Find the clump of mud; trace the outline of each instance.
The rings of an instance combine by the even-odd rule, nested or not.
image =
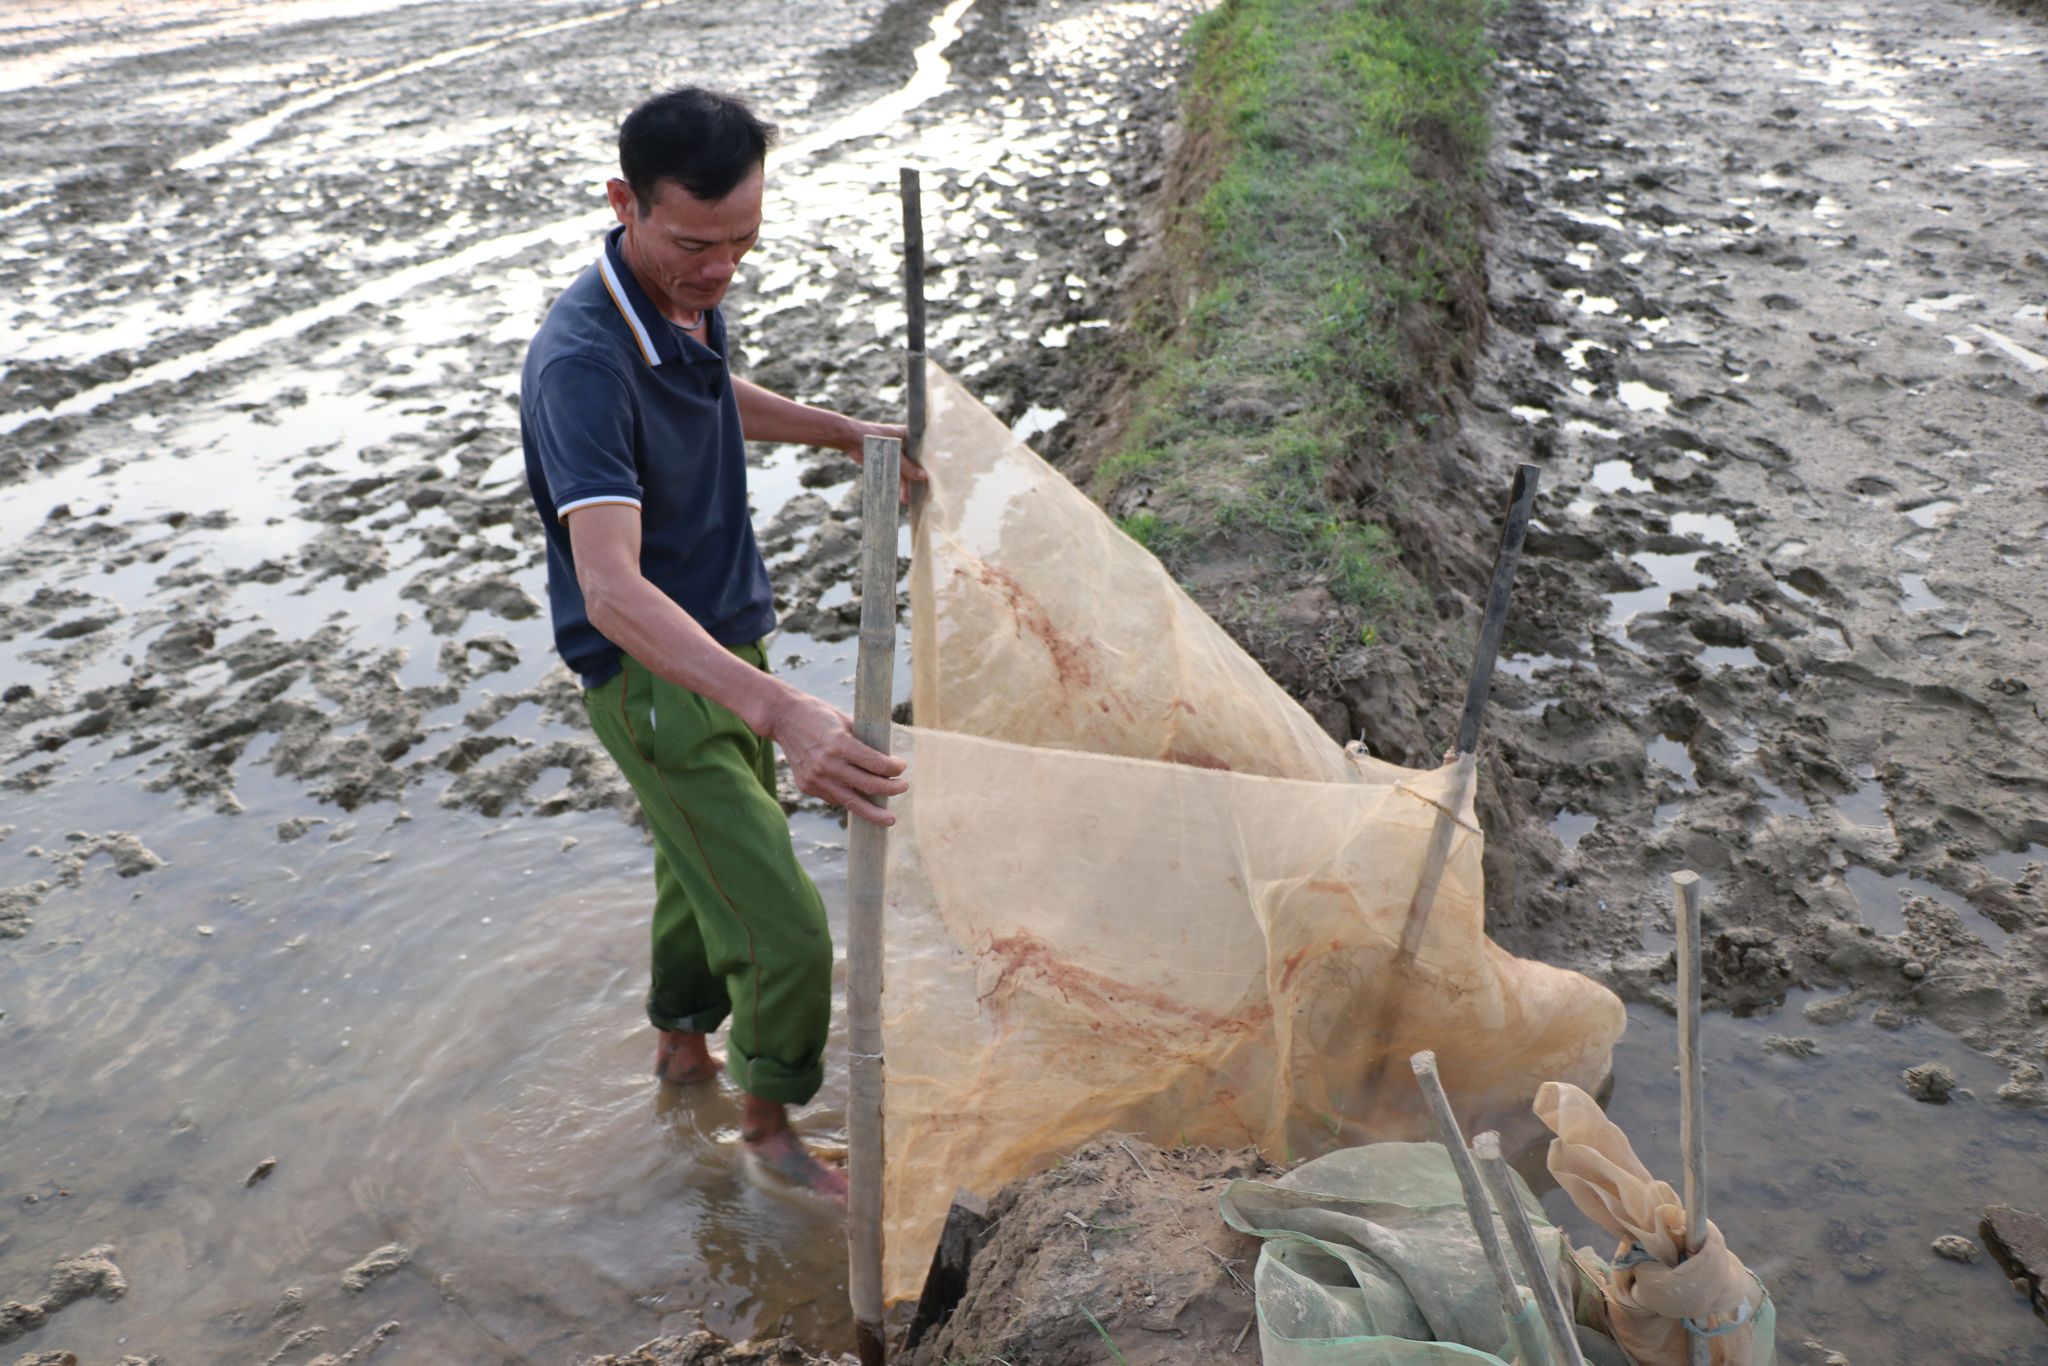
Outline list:
[[[609,1354],[585,1359],[578,1366],[833,1366],[833,1359],[808,1354],[790,1338],[752,1339],[734,1344],[704,1329],[680,1337],[669,1336],[654,1340],[625,1355]]]
[[[1251,1337],[1255,1308],[1249,1281],[1258,1242],[1227,1227],[1219,1216],[1218,1195],[1231,1180],[1263,1176],[1272,1170],[1254,1148],[1226,1151],[1192,1148],[1162,1150],[1137,1139],[1111,1138],[1083,1147],[1049,1171],[1014,1183],[997,1196],[990,1209],[991,1226],[973,1257],[964,1296],[950,1318],[920,1341],[908,1358],[911,1366],[941,1366],[950,1361],[1004,1359],[1044,1366],[1079,1366],[1104,1360],[1111,1348],[1132,1366],[1201,1366],[1246,1360],[1239,1351]]]
[[[43,1326],[57,1312],[78,1301],[96,1295],[108,1301],[120,1299],[128,1290],[128,1280],[112,1260],[113,1246],[99,1246],[80,1255],[60,1261],[50,1270],[42,1293],[29,1301],[8,1301],[0,1305],[0,1343],[11,1342]]]

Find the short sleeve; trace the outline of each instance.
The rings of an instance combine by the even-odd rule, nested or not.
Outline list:
[[[528,397],[534,445],[558,519],[581,507],[603,503],[641,505],[642,492],[634,457],[634,409],[631,393],[624,379],[601,360],[567,355],[548,364],[536,379],[537,392]]]

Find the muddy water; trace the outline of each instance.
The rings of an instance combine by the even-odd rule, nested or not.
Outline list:
[[[925,169],[934,350],[1007,414],[1043,430],[1060,420],[1032,381],[1104,316],[1191,4],[874,3],[689,5],[352,0],[54,8],[0,3],[0,450],[0,936],[0,1264],[0,1298],[27,1297],[56,1259],[110,1242],[133,1287],[121,1301],[76,1303],[30,1341],[98,1363],[156,1351],[170,1361],[298,1361],[399,1323],[380,1360],[551,1362],[707,1321],[732,1335],[784,1323],[818,1344],[845,1336],[843,1246],[833,1220],[751,1185],[736,1159],[734,1094],[656,1088],[641,1016],[648,852],[548,641],[540,549],[523,488],[513,402],[520,351],[552,295],[595,254],[609,134],[630,99],[665,82],[711,76],[752,96],[789,134],[771,167],[770,230],[729,304],[744,370],[803,398],[882,415],[898,403],[894,168]],[[828,698],[850,697],[853,466],[789,447],[756,450],[751,490],[788,626],[770,650],[776,666]],[[844,829],[799,802],[795,840],[836,916],[843,901]],[[799,1124],[828,1147],[841,1133],[844,1039],[835,1021],[829,1084]],[[343,1269],[394,1242],[411,1261],[359,1293],[343,1288]]]
[[[2037,1190],[2048,1151],[2048,1124],[1995,1102],[2004,1071],[1937,1028],[1916,1026],[1890,1031],[1853,1023],[1817,1024],[1804,1013],[1809,1005],[1825,1012],[1830,996],[1795,991],[1782,1011],[1759,1017],[1710,1019],[1704,1037],[1710,1102],[1709,1215],[1774,1294],[1782,1361],[1826,1361],[1816,1341],[1858,1363],[2048,1363],[2048,1333],[1983,1252],[1973,1265],[1938,1258],[1928,1245],[1937,1237],[1954,1233],[1980,1243],[1978,1209],[2007,1193]],[[1636,1005],[1616,1057],[1617,1085],[1608,1107],[1650,1170],[1678,1186],[1682,1170],[1675,1020],[1655,1006]],[[1543,1194],[1546,1212],[1581,1244],[1608,1256],[1614,1243],[1549,1183],[1536,1150],[1517,1164]],[[1951,1067],[1961,1087],[1946,1106],[1914,1100],[1898,1079],[1903,1069],[1931,1062]]]
[[[1546,488],[1511,636],[1499,741],[1553,812],[1552,885],[1494,917],[1503,940],[1597,972],[1639,1004],[1617,1064],[1616,1109],[1662,1173],[1677,1173],[1672,1026],[1655,1008],[1672,979],[1668,873],[1689,866],[1707,877],[1708,992],[1709,1074],[1717,1219],[1774,1289],[1790,1361],[2048,1361],[2048,1333],[1991,1264],[1940,1261],[1928,1245],[1944,1233],[1971,1237],[1984,1204],[2043,1205],[2048,1103],[2048,734],[2041,729],[2042,617],[2048,610],[2048,264],[2041,225],[2048,222],[2048,26],[1994,7],[1963,3],[1582,0],[1563,6],[1517,5],[1501,25],[1502,91],[1496,162],[1503,212],[1490,265],[1496,328],[1469,432],[1545,467]],[[1974,1094],[1942,1107],[1908,1097],[1899,1070],[1931,1060],[1949,1064]]]

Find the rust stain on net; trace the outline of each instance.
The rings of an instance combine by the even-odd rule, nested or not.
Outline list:
[[[1196,1008],[1153,990],[1085,969],[1060,956],[1048,943],[1029,933],[1021,931],[989,940],[985,954],[1001,963],[995,982],[979,996],[981,1004],[992,1013],[1001,1013],[1020,992],[1049,990],[1078,1011],[1115,1023],[1120,1031],[1139,1030],[1160,1038],[1195,1031],[1206,1036],[1247,1033],[1263,1028],[1272,1018],[1272,1005],[1262,1002],[1239,1014],[1221,1014]]]

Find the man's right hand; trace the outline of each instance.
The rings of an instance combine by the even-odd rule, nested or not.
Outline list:
[[[867,798],[901,795],[909,785],[898,776],[907,768],[906,761],[871,748],[854,737],[852,719],[831,704],[792,688],[769,716],[762,734],[781,748],[789,763],[796,786],[804,793],[839,806],[860,817],[883,826],[894,825],[895,816]]]

